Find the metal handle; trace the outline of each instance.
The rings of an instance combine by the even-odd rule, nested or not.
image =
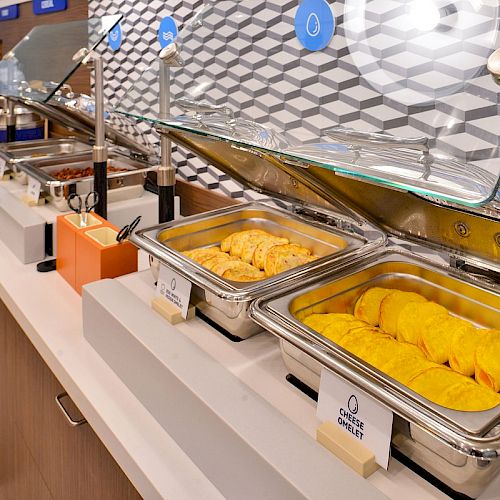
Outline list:
[[[204,101],[198,101],[187,99],[179,99],[173,102],[185,112],[194,112],[197,116],[208,114],[219,114],[227,116],[230,120],[234,120],[234,113],[232,109],[224,105],[214,105]]]
[[[331,138],[354,145],[359,146],[373,147],[383,149],[391,149],[396,148],[411,149],[421,151],[425,153],[429,153],[429,139],[425,136],[410,138],[404,138],[381,133],[376,133],[362,132],[347,128],[339,127],[335,127],[326,131],[326,134]]]
[[[83,418],[79,420],[74,420],[64,406],[62,402],[62,399],[67,398],[65,397],[69,398],[69,395],[65,392],[56,396],[55,399],[56,403],[62,412],[69,424],[73,427],[77,427],[87,423],[87,419]]]

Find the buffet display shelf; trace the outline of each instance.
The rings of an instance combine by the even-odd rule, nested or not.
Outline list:
[[[57,273],[44,275],[37,273],[34,265],[22,265],[8,249],[0,242],[0,298],[6,305],[47,364],[78,406],[105,445],[144,498],[222,498],[222,494],[166,432],[84,339],[82,329],[81,299]],[[229,377],[233,376],[258,394],[278,411],[313,439],[317,423],[313,402],[285,381],[286,370],[282,362],[277,340],[265,333],[241,343],[232,343],[197,317],[196,320],[174,327],[204,351],[227,371]],[[359,498],[360,488],[372,494],[363,498],[380,498],[381,493],[389,498],[423,499],[447,499],[445,495],[398,462],[392,459],[389,472],[378,471],[366,482],[349,471],[335,458],[331,457],[331,475],[343,478],[339,485],[350,483],[350,489],[341,494],[342,498]],[[154,295],[153,278],[148,270],[118,280],[147,304]],[[500,477],[481,495],[480,500],[493,500],[500,485]],[[172,327],[165,323],[166,330]]]

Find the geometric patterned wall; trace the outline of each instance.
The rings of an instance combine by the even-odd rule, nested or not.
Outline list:
[[[408,19],[408,2],[404,0],[355,0],[354,5],[363,4],[364,36],[356,28],[356,11],[349,11],[349,0],[331,2],[337,21],[336,34],[325,51],[311,53],[302,48],[295,37],[293,21],[299,0],[247,1],[238,4],[238,25],[233,27],[239,38],[233,44],[229,30],[216,29],[232,11],[228,7],[232,2],[216,1],[214,14],[205,21],[218,36],[198,37],[183,58],[187,60],[187,78],[175,80],[174,94],[181,95],[193,84],[189,68],[196,63],[216,84],[202,97],[215,103],[228,104],[243,117],[272,127],[285,134],[292,141],[316,140],[327,129],[338,124],[363,131],[385,131],[394,135],[409,137],[427,135],[440,150],[496,173],[500,172],[500,122],[499,117],[500,89],[486,72],[485,61],[497,42],[498,2],[459,2],[459,13],[448,0],[441,2],[441,20],[438,29],[420,36]],[[166,15],[173,15],[180,28],[204,2],[197,0],[138,1],[128,0],[90,0],[90,16],[121,12],[125,18],[121,25],[126,39],[119,53],[106,52],[106,96],[113,105],[125,97],[132,82],[140,75],[143,68],[154,61],[159,50],[156,33],[160,20]],[[180,176],[209,188],[219,188],[231,196],[251,196],[221,173],[189,154],[178,150],[174,156]],[[145,107],[156,99],[155,88],[145,88],[141,101]]]

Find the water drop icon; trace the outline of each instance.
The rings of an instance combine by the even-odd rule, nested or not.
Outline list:
[[[311,12],[307,20],[306,27],[307,32],[312,38],[320,34],[321,28],[320,22],[317,14],[313,12]]]

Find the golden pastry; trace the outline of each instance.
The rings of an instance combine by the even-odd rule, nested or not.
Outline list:
[[[268,236],[269,234],[262,230],[258,229],[253,229],[251,230],[243,231],[235,234],[232,238],[229,252],[231,256],[241,257],[244,247],[249,239],[255,236]]]
[[[288,244],[289,242],[285,242],[280,239],[276,238],[265,240],[258,244],[254,252],[252,263],[254,266],[262,270],[264,269],[267,254],[273,247]]]
[[[354,310],[354,314],[357,318],[366,322],[373,326],[378,326],[379,324],[380,306],[383,299],[396,290],[377,287],[373,287],[365,291],[359,298],[356,303]]]
[[[217,265],[221,263],[229,260],[234,261],[238,259],[235,257],[230,257],[227,253],[221,252],[221,253],[211,257],[208,259],[203,261],[203,266],[207,268],[209,270],[213,270],[213,268]]]
[[[482,339],[482,333],[488,331],[474,328],[472,324],[466,324],[457,330],[451,342],[448,361],[450,366],[453,370],[468,376],[472,376],[475,374],[476,366],[476,360],[475,359],[476,351]]]
[[[279,274],[289,270],[314,261],[318,259],[318,256],[308,255],[283,255],[278,258],[278,261],[275,266],[275,274]]]
[[[448,362],[452,345],[455,335],[465,330],[473,334],[473,326],[467,321],[451,316],[435,316],[433,321],[425,323],[417,342],[418,347],[422,350],[427,358],[437,363],[443,364]]]
[[[286,238],[282,238],[276,237],[268,233],[264,234],[256,235],[251,235],[247,240],[243,249],[241,256],[242,261],[252,264],[253,262],[255,252],[260,243],[273,241],[274,242],[284,244],[288,244],[289,240]]]
[[[244,263],[239,260],[233,260],[229,259],[220,262],[212,267],[212,272],[222,277],[226,271],[231,270],[242,272],[249,275],[260,271],[248,264]]]
[[[396,337],[398,341],[411,343],[416,345],[419,337],[426,324],[441,321],[441,317],[446,318],[449,314],[446,308],[433,302],[409,302],[402,308],[397,321],[397,326]]]
[[[199,262],[205,258],[214,256],[220,253],[221,251],[220,247],[211,247],[207,248],[200,248],[188,251],[183,252],[183,255],[197,262]]]
[[[427,300],[422,296],[413,292],[396,291],[390,294],[381,301],[380,312],[380,328],[394,337],[396,338],[398,317],[405,305],[411,302],[426,302]]]
[[[247,268],[245,269],[241,268],[237,268],[229,269],[223,273],[222,277],[233,281],[244,282],[248,282],[257,281],[263,279],[266,275],[261,271],[256,269],[255,267],[251,266],[251,268]],[[248,267],[251,264],[243,263],[241,264],[247,264]]]
[[[476,360],[475,377],[478,383],[493,390],[495,392],[500,392],[500,331],[496,330],[488,330],[480,334],[483,338],[477,349],[475,359]]]
[[[293,244],[289,244],[285,245],[272,246],[266,255],[264,269],[267,277],[276,275],[276,267],[281,261],[285,257],[289,259],[300,255],[307,256],[311,255],[311,251],[299,245]]]

